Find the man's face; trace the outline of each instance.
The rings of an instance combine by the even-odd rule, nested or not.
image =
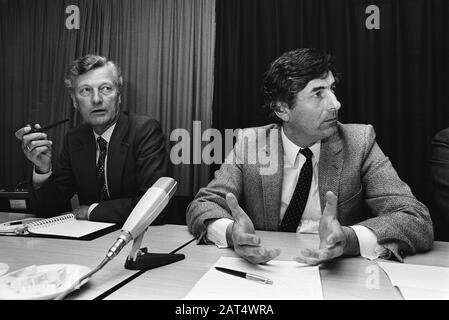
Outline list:
[[[75,107],[81,114],[85,122],[92,126],[97,133],[101,134],[117,120],[119,112],[120,97],[117,86],[114,82],[115,78],[112,66],[106,65],[90,71],[78,77],[75,82],[74,93],[73,99]]]
[[[291,109],[286,110],[286,116],[288,121],[284,121],[284,129],[287,135],[299,142],[304,146],[315,143],[317,141],[329,137],[335,133],[337,126],[337,112],[341,106],[334,93],[335,78],[330,71],[325,79],[315,79],[310,81],[303,90],[297,93],[295,104]]]

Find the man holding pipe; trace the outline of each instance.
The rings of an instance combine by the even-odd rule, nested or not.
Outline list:
[[[36,124],[34,130],[28,125],[18,130],[15,134],[22,144],[23,153],[34,165],[32,177],[29,187],[32,209],[35,214],[45,217],[57,215],[63,212],[72,211],[78,219],[84,219],[108,222],[123,223],[143,194],[161,177],[167,174],[168,163],[163,134],[158,122],[145,116],[138,116],[120,111],[122,85],[123,81],[119,67],[113,62],[101,56],[87,55],[72,62],[66,71],[65,84],[69,91],[74,107],[80,114],[84,123],[65,134],[62,152],[53,167],[52,162],[52,143],[45,132],[39,132],[40,126]],[[77,192],[80,206],[71,210],[69,201]]]

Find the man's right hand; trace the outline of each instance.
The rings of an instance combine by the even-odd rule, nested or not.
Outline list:
[[[226,200],[229,207],[235,220],[234,222],[230,224],[226,232],[226,235],[229,245],[234,247],[234,251],[243,258],[254,264],[265,263],[273,259],[279,255],[281,251],[280,249],[270,249],[260,246],[261,240],[255,233],[254,225],[242,208],[240,207],[236,198],[231,192],[226,195]]]
[[[36,172],[42,174],[48,173],[51,169],[52,141],[47,139],[47,134],[41,132],[31,133],[31,125],[27,125],[20,129],[15,132],[15,136],[22,142],[22,148],[23,152],[28,159],[35,165]],[[35,126],[36,129],[41,128],[37,123]]]

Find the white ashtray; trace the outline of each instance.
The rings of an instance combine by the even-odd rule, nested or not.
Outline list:
[[[71,288],[80,278],[90,272],[90,269],[85,266],[72,264],[51,264],[47,265],[33,265],[9,273],[0,277],[0,299],[11,300],[43,300],[52,299]]]

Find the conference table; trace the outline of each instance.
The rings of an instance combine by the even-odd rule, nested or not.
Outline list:
[[[213,245],[198,244],[185,225],[167,225],[150,226],[145,235],[142,247],[147,247],[150,253],[181,253],[185,255],[185,259],[168,265],[145,271],[126,270],[123,266],[131,247],[130,243],[112,260],[79,289],[66,296],[65,299],[89,300],[93,299],[116,300],[182,300],[201,278],[216,262],[222,256],[237,257],[232,249],[221,249]],[[10,272],[30,265],[53,264],[80,264],[93,269],[100,263],[120,232],[118,230],[93,240],[85,241],[13,236],[0,236],[0,262],[8,264]],[[403,299],[400,293],[393,285],[380,267],[378,285],[374,287],[367,284],[370,275],[378,263],[361,257],[343,257],[319,267],[324,299],[334,300],[338,299],[351,300],[355,299],[392,300]],[[263,245],[270,248],[279,248],[283,250],[276,260],[292,260],[300,248],[318,247],[319,239],[317,235],[261,231],[256,231],[262,240]],[[449,243],[435,241],[431,251],[406,257],[404,263],[449,267]],[[0,223],[7,221],[28,217],[20,214],[0,213]]]

